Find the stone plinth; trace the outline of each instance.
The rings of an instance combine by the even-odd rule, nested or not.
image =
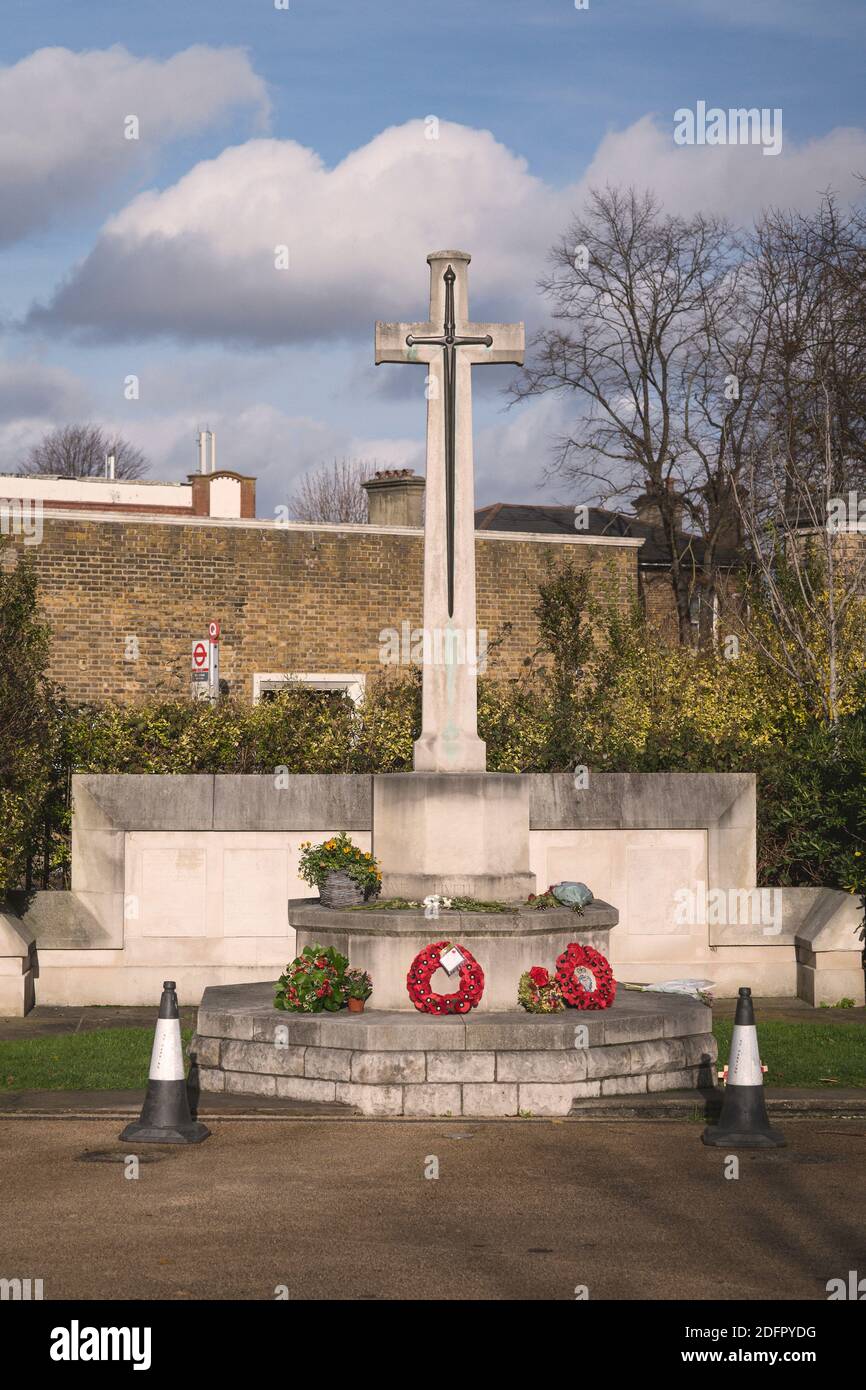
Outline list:
[[[568,1115],[576,1101],[588,1098],[714,1086],[717,1049],[711,1030],[711,1009],[687,998],[620,991],[611,1009],[596,1013],[568,1010],[558,1015],[540,1016],[518,1011],[437,1018],[413,1011],[410,1015],[369,1009],[360,1015],[347,1013],[303,1015],[273,1009],[274,984],[211,987],[205,991],[190,1052],[202,1091],[273,1096],[352,1106],[369,1115],[417,1117],[464,1116]]]
[[[373,851],[383,868],[382,896],[421,900],[432,894],[523,902],[535,889],[535,880],[530,870],[529,837],[529,783],[518,775],[487,773],[413,773],[374,776],[373,781]]]
[[[28,1013],[34,1002],[34,980],[35,956],[33,933],[10,908],[0,904],[0,1016],[21,1017]]]
[[[406,989],[406,975],[415,956],[431,942],[448,939],[465,946],[481,965],[485,976],[484,994],[474,1014],[512,1010],[516,1007],[519,976],[534,965],[553,967],[556,958],[571,941],[579,941],[609,955],[609,932],[618,922],[618,911],[607,903],[593,902],[580,916],[567,908],[535,912],[525,907],[501,914],[442,911],[436,918],[426,918],[423,911],[329,909],[305,899],[289,902],[289,922],[296,929],[298,954],[308,945],[333,946],[350,960],[352,966],[370,971],[373,981],[371,1008],[415,1012]],[[440,970],[431,981],[434,992],[451,993],[459,980]]]

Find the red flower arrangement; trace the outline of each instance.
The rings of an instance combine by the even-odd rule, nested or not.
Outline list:
[[[583,1010],[601,1010],[610,1007],[615,1000],[616,984],[610,964],[602,954],[590,946],[583,946],[578,943],[571,943],[556,959],[556,980],[566,1004],[571,1007]]]
[[[456,946],[465,959],[459,967],[460,988],[451,994],[438,994],[430,990],[430,980],[441,964],[441,955],[454,944],[444,940],[427,946],[414,958],[407,975],[407,990],[416,1009],[435,1015],[462,1014],[477,1006],[482,996],[484,987],[484,974],[479,964],[463,945]]]
[[[551,976],[545,967],[533,966],[530,970],[522,974],[518,986],[518,1001],[524,1009],[531,1013],[548,1014],[562,1011],[565,1006],[561,991],[557,980]]]

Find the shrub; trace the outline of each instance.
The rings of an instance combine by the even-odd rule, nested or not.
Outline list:
[[[33,562],[26,554],[13,568],[0,564],[0,901],[14,887],[28,886],[30,853],[50,834],[45,825],[46,807],[57,785],[63,785],[66,770],[56,765],[57,725],[56,693],[47,677],[50,630],[38,613],[36,577]],[[6,539],[0,536],[0,562],[14,554]],[[50,856],[45,856],[45,876],[50,872]]]
[[[848,714],[829,727],[796,686],[743,637],[737,661],[716,650],[694,651],[666,643],[636,608],[625,612],[606,600],[591,602],[582,572],[568,564],[542,584],[537,617],[542,638],[537,662],[516,679],[480,679],[478,721],[492,772],[568,771],[583,765],[594,771],[753,771],[757,774],[759,882],[766,884],[825,884],[863,895],[866,836],[863,809],[866,780],[866,686]],[[44,857],[43,880],[68,863],[70,773],[371,773],[409,770],[420,725],[420,674],[385,674],[370,680],[360,706],[341,694],[316,698],[305,686],[288,684],[274,699],[252,707],[234,698],[219,701],[161,700],[137,706],[102,705],[72,709],[60,704],[47,678],[48,629],[37,615],[34,572],[25,559],[14,572],[0,572],[0,894],[30,883],[29,861],[37,851]]]

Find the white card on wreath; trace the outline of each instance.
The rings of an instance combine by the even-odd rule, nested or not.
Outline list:
[[[445,970],[448,975],[452,976],[464,962],[465,958],[460,950],[456,947],[452,947],[440,957],[440,964]]]

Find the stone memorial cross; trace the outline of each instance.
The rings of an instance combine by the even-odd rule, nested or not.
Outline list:
[[[471,366],[489,363],[522,364],[524,351],[524,324],[470,323],[468,315],[467,268],[471,257],[462,251],[440,251],[427,256],[431,274],[429,322],[375,324],[375,361],[423,364],[427,367],[427,466],[424,563],[424,638],[422,731],[414,751],[415,771],[476,772],[486,769],[485,745],[477,734],[477,658],[474,493],[471,399]]]

